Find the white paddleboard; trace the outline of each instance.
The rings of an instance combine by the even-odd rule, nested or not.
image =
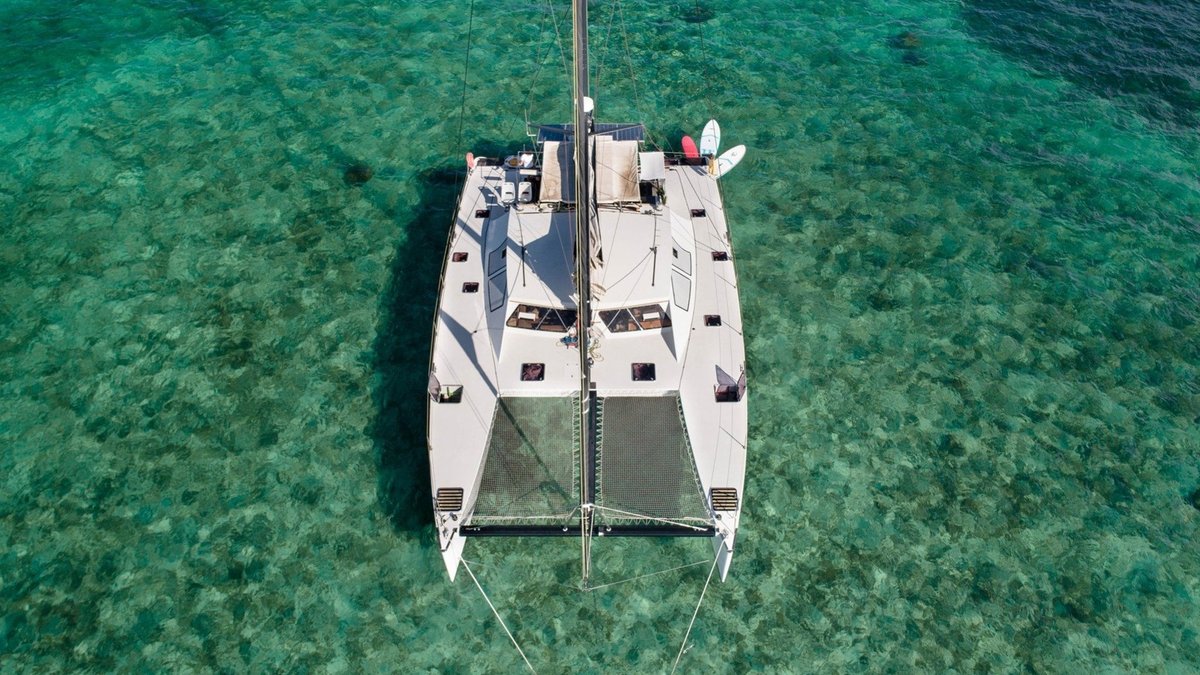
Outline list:
[[[704,128],[700,140],[699,151],[701,156],[716,156],[720,145],[720,127],[715,119],[709,121]]]
[[[718,179],[730,171],[745,157],[746,148],[743,144],[734,147],[722,154],[716,160],[717,166],[715,175]]]

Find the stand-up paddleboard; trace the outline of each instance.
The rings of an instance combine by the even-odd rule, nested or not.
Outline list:
[[[681,143],[685,157],[689,159],[696,159],[700,157],[695,141],[689,136],[684,135],[682,139]]]
[[[715,175],[718,179],[730,171],[745,157],[746,148],[744,145],[738,145],[722,154],[717,158],[716,162],[717,166]]]
[[[468,171],[473,169],[475,164],[475,158],[473,152],[467,152],[466,155],[466,163]]]
[[[699,147],[699,151],[702,156],[716,157],[720,143],[720,127],[715,119],[709,121],[704,127],[701,138]]]

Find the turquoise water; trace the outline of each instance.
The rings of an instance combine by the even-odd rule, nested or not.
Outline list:
[[[1193,3],[868,1],[656,3],[593,3],[593,56],[601,117],[644,120],[663,146],[719,117],[727,145],[746,143],[751,154],[724,182],[743,286],[753,413],[745,522],[729,582],[710,588],[680,668],[684,672],[1193,672],[1200,668],[1200,159],[1199,10]],[[0,552],[0,662],[5,670],[519,672],[523,663],[466,575],[448,583],[429,526],[423,424],[429,321],[461,156],[521,144],[524,122],[565,119],[567,78],[544,3],[476,3],[461,128],[468,3],[188,2],[181,0],[54,4],[0,0]],[[576,590],[576,543],[557,541],[472,543],[473,567],[539,672],[669,671],[707,572],[707,563],[582,594]],[[620,542],[600,546],[597,584],[706,559],[705,542]],[[354,164],[372,167],[365,185],[343,179]]]

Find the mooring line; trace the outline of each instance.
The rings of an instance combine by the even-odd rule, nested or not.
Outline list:
[[[463,151],[463,128],[465,117],[465,107],[467,95],[470,57],[472,41],[474,10],[474,0],[471,0],[469,14],[468,29],[464,60],[460,106],[460,111],[456,135],[451,153]],[[460,194],[467,183],[472,166],[468,166],[466,171],[456,171],[457,176],[461,179],[457,183]],[[453,243],[455,229],[451,229],[451,243]],[[436,321],[435,321],[434,329],[436,333]],[[445,272],[443,267],[443,277]]]
[[[589,592],[616,585],[671,572],[703,564],[705,561],[702,560],[672,568],[649,573],[617,581],[595,586],[591,586],[586,589]]]
[[[491,610],[495,617],[502,627],[530,671],[536,674],[536,669],[533,667],[513,635],[507,626],[468,564],[463,559],[462,564],[470,576]]]
[[[699,611],[719,560],[721,556],[717,555],[715,558],[702,591],[700,598],[697,604],[688,627],[671,671],[672,675],[676,672],[682,656],[684,652]]]

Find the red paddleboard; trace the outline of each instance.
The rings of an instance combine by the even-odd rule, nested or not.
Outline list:
[[[475,158],[472,152],[468,152],[466,155],[466,163],[468,170],[473,169],[475,164]]]
[[[684,135],[682,139],[681,144],[686,158],[693,159],[699,158],[699,153],[696,145],[693,139],[689,136]]]

